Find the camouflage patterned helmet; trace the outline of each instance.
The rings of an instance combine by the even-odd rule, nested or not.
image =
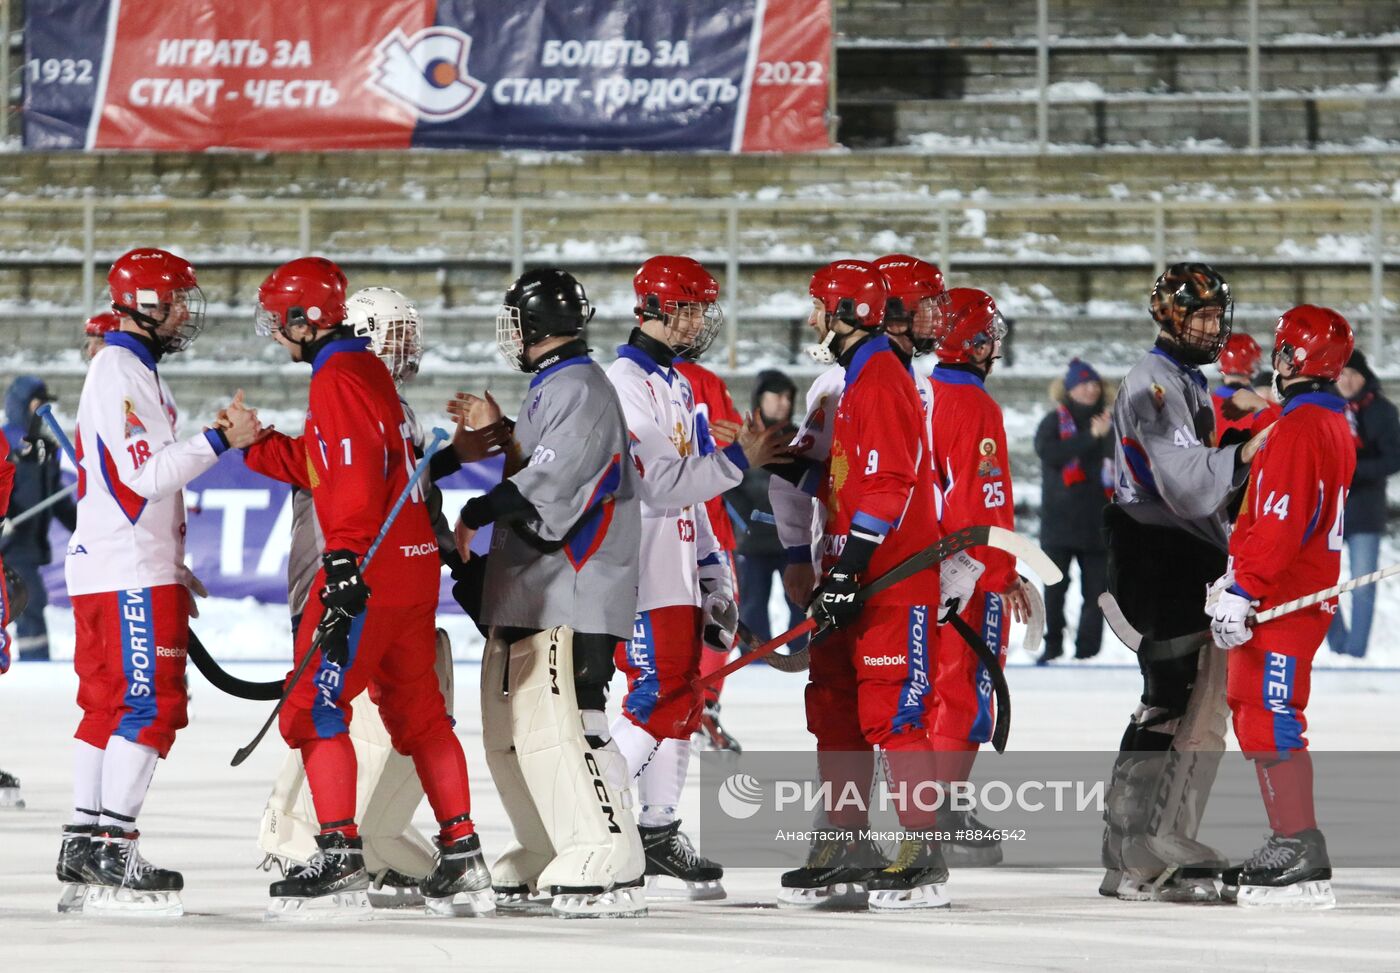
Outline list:
[[[1206,364],[1216,360],[1230,334],[1233,315],[1233,302],[1229,285],[1221,275],[1210,266],[1202,263],[1178,263],[1170,266],[1157,278],[1150,297],[1150,313],[1161,329],[1169,334],[1182,357],[1191,364]],[[1220,310],[1219,326],[1213,333],[1196,327],[1187,327],[1187,321],[1199,310],[1212,307]]]

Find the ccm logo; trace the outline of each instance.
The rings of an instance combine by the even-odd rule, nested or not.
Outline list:
[[[434,543],[425,543],[416,545],[401,545],[401,553],[406,557],[421,556],[438,553],[438,546]]]

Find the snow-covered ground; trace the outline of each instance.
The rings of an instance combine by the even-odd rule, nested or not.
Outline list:
[[[955,906],[944,914],[905,916],[795,914],[775,907],[777,870],[727,865],[728,900],[709,904],[655,905],[649,918],[632,922],[560,922],[544,917],[442,920],[399,914],[348,926],[274,926],[261,921],[269,875],[257,870],[256,825],[284,750],[275,734],[239,769],[227,762],[265,714],[267,706],[226,698],[193,676],[192,722],[159,770],[143,818],[143,848],[153,861],[185,871],[187,917],[132,923],[58,916],[53,868],[58,831],[69,807],[69,737],[77,717],[74,677],[66,664],[20,665],[0,683],[0,765],[21,776],[29,807],[0,813],[0,956],[7,971],[242,970],[649,970],[934,969],[944,971],[1127,969],[1144,970],[1394,971],[1400,951],[1400,872],[1378,869],[1338,869],[1336,911],[1303,915],[1248,913],[1229,906],[1200,907],[1118,903],[1096,895],[1099,871],[1087,869],[987,869],[955,872],[949,887]],[[1013,742],[1023,748],[1082,750],[1112,748],[1137,691],[1135,674],[1125,669],[1071,669],[1015,670],[1016,715]],[[1384,748],[1400,737],[1400,674],[1327,672],[1316,676],[1309,714],[1314,747],[1321,749]],[[802,714],[802,679],[757,666],[732,677],[725,698],[725,722],[749,750],[811,749]],[[458,667],[458,728],[472,767],[474,811],[489,856],[506,842],[508,826],[482,757],[476,696],[479,669],[468,663]],[[698,797],[694,772],[681,809],[688,830],[699,832]],[[270,664],[235,664],[238,676],[271,679],[282,667]],[[417,823],[432,827],[425,807]]]

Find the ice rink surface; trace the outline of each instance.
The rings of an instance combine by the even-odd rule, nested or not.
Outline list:
[[[193,675],[192,725],[182,733],[169,760],[160,765],[142,818],[143,850],[153,862],[185,872],[185,918],[119,922],[61,917],[54,910],[58,888],[52,873],[60,826],[70,807],[70,737],[76,723],[75,680],[68,663],[18,665],[0,683],[0,766],[21,777],[28,809],[0,812],[0,969],[11,971],[451,970],[614,971],[883,969],[960,970],[1141,970],[1360,971],[1400,969],[1400,870],[1339,870],[1334,883],[1339,906],[1332,912],[1303,914],[1244,912],[1233,907],[1122,903],[1097,896],[1099,870],[965,870],[952,873],[950,911],[907,916],[802,913],[776,909],[777,870],[727,866],[728,900],[716,903],[654,906],[644,921],[560,921],[545,917],[447,920],[381,912],[373,922],[314,926],[263,923],[268,875],[257,870],[256,830],[270,784],[286,753],[275,732],[243,767],[229,768],[229,758],[253,733],[268,707],[223,696]],[[1137,673],[1123,668],[1064,666],[1050,669],[1016,667],[1009,675],[1016,702],[1011,746],[1026,749],[1106,750],[1114,747],[1137,694]],[[1400,672],[1352,669],[1317,672],[1308,714],[1314,749],[1392,749],[1400,739]],[[725,694],[725,724],[749,750],[811,749],[800,704],[803,680],[759,665],[733,676]],[[458,720],[473,775],[474,813],[489,860],[504,844],[508,826],[481,754],[475,664],[457,670]],[[241,662],[229,667],[244,678],[265,679],[281,674],[276,665]],[[682,816],[694,833],[698,801],[693,775]],[[433,827],[425,804],[418,823]]]

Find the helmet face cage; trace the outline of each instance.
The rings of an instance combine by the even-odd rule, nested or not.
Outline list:
[[[525,360],[525,344],[519,308],[508,304],[503,304],[499,309],[496,320],[496,342],[498,351],[509,366],[518,371],[526,371]]]
[[[1223,305],[1216,302],[1205,303],[1187,299],[1179,292],[1174,302],[1173,313],[1173,336],[1191,364],[1206,364],[1216,361],[1231,333],[1233,321],[1233,303],[1226,289]],[[1213,332],[1201,319],[1202,313],[1216,310],[1217,314],[1205,316],[1215,318],[1216,327]]]
[[[700,358],[711,346],[723,327],[724,321],[723,311],[718,302],[668,300],[658,304],[654,295],[648,295],[647,306],[650,314],[663,322],[666,329],[664,341],[679,354],[693,360]]]
[[[411,315],[382,322],[376,321],[371,337],[372,347],[376,354],[385,364],[396,383],[416,376],[420,366],[423,350],[419,320],[415,311]]]
[[[946,335],[948,324],[948,315],[951,305],[947,292],[943,291],[936,296],[924,296],[918,302],[909,321],[908,333],[916,356],[933,352]]]
[[[188,349],[203,330],[207,303],[202,291],[196,284],[160,294],[153,290],[137,289],[134,310],[151,319],[155,326],[150,328],[166,353],[180,352]]]

